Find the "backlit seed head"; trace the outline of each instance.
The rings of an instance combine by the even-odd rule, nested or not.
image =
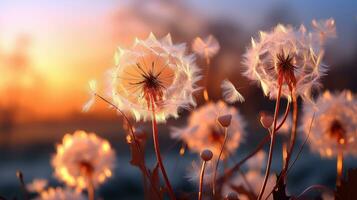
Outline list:
[[[350,91],[334,92],[333,93],[326,91],[317,98],[315,104],[307,103],[304,104],[304,112],[302,119],[301,129],[304,130],[305,135],[302,135],[302,137],[310,136],[309,143],[312,151],[321,155],[319,156],[330,158],[337,156],[339,150],[343,149],[345,155],[357,156],[357,144],[356,140],[357,136],[357,101],[354,94]],[[314,116],[314,120],[312,124],[310,122]],[[311,125],[311,132],[310,129],[310,123]]]

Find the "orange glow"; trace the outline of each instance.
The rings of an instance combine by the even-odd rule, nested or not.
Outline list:
[[[208,102],[209,100],[207,89],[205,89],[203,93],[204,99],[204,100]]]
[[[0,96],[2,100],[0,106],[15,106],[27,112],[18,112],[17,118],[24,121],[40,119],[63,118],[75,113],[79,113],[87,97],[87,92],[86,88],[88,80],[95,79],[104,79],[103,71],[114,65],[113,53],[117,45],[131,42],[132,38],[122,34],[116,35],[117,29],[114,25],[118,19],[112,18],[115,13],[125,13],[125,7],[118,8],[117,3],[106,3],[99,8],[92,6],[81,7],[80,13],[56,6],[48,2],[41,6],[12,3],[8,3],[0,15],[1,19],[0,24],[1,28],[0,43],[0,68],[2,77],[0,81]],[[145,29],[139,29],[132,35],[142,35]],[[100,112],[106,108],[103,106],[95,112]],[[130,18],[130,16],[124,15],[120,18]],[[92,9],[96,9],[95,16]]]
[[[339,150],[337,157],[337,177],[336,184],[338,187],[341,183],[342,176],[343,174],[342,175],[343,171],[343,151],[341,150]]]
[[[283,163],[283,166],[285,166],[285,164],[287,157],[287,144],[288,143],[284,142],[282,148]]]

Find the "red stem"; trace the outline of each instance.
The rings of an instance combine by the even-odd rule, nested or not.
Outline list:
[[[240,161],[234,165],[231,169],[227,170],[223,176],[218,179],[218,182],[220,182],[225,178],[223,177],[228,177],[232,175],[235,171],[239,170],[241,166],[242,165],[248,160],[261,150],[265,144],[269,141],[270,135],[266,135],[257,146],[253,151]],[[277,128],[276,131],[278,131],[281,127],[285,121],[288,115],[290,108],[290,102],[288,102],[286,108],[283,120],[282,121]]]
[[[133,127],[130,121],[123,111],[121,110],[115,105],[108,100],[103,97],[100,95],[96,93],[95,92],[95,96],[96,96],[105,102],[112,106],[123,116],[124,120],[128,123],[129,129],[130,134],[134,142],[136,147],[140,154],[140,155],[144,155],[141,153],[143,152],[137,140],[133,130]],[[156,188],[152,182],[151,177],[146,167],[144,166],[142,166],[142,170],[149,181],[151,185],[152,190],[156,192],[155,193],[159,199],[161,199],[159,191],[156,190]]]
[[[275,108],[274,119],[273,126],[273,130],[272,130],[270,135],[271,137],[271,141],[269,150],[268,161],[266,169],[264,181],[259,195],[257,200],[261,200],[263,196],[267,182],[270,173],[271,163],[272,163],[273,151],[275,140],[275,135],[277,124],[277,120],[279,111],[281,94],[282,86],[282,81],[280,81],[282,78],[282,76],[280,76],[279,79],[279,85],[276,103]]]
[[[285,171],[286,172],[289,166],[289,162],[292,155],[295,144],[296,138],[297,125],[298,111],[297,96],[296,98],[295,92],[294,94],[293,91],[291,93],[293,105],[293,121],[291,133],[291,137],[290,141],[289,150],[288,150],[286,159],[283,171],[284,172],[283,175],[285,176],[286,174]],[[286,180],[284,176],[284,183]]]
[[[228,134],[227,129],[227,127],[224,127],[224,131],[225,135],[224,136],[224,140],[221,148],[220,151],[217,162],[216,163],[214,174],[213,181],[213,195],[215,195],[216,189],[216,179],[217,171],[219,166],[220,158],[223,152],[227,139]]]
[[[176,199],[171,185],[169,180],[161,158],[159,143],[158,138],[158,131],[156,119],[155,108],[154,98],[152,97],[150,97],[151,106],[152,110],[152,127],[154,146],[156,155],[158,163],[162,173],[165,183],[167,187],[170,198],[170,199],[174,200]]]
[[[204,174],[206,163],[206,161],[203,161],[203,162],[200,175],[199,191],[198,196],[198,200],[201,200],[202,198],[203,184],[204,178]]]

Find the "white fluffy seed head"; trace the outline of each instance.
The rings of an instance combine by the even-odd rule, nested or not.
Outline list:
[[[200,78],[198,68],[195,64],[195,59],[193,55],[186,55],[186,44],[173,44],[171,38],[170,34],[159,40],[152,34],[145,40],[136,39],[132,47],[125,49],[119,48],[116,54],[116,67],[111,71],[110,86],[111,96],[115,105],[120,109],[125,112],[131,113],[136,120],[150,120],[152,116],[152,111],[149,107],[154,106],[150,103],[154,102],[156,119],[161,123],[170,117],[177,118],[179,109],[190,109],[196,105],[193,94],[197,90],[196,83]]]

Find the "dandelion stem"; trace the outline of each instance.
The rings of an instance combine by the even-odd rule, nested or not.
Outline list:
[[[340,186],[341,184],[343,168],[343,150],[340,144],[339,147],[337,157],[337,173],[336,182],[336,186]]]
[[[240,161],[233,166],[233,167],[226,171],[224,175],[217,180],[217,182],[220,182],[224,180],[224,177],[228,177],[232,175],[235,171],[239,170],[241,166],[242,165],[248,160],[252,157],[263,148],[264,145],[269,141],[270,135],[266,135],[260,142],[254,150]],[[276,130],[277,131],[281,128],[287,117],[289,113],[290,107],[290,101],[288,101],[285,112],[283,120],[280,123]]]
[[[276,130],[277,131],[282,127],[286,120],[290,110],[290,100],[288,100],[286,107],[285,113],[284,114],[283,119],[277,127]]]
[[[287,170],[289,166],[289,162],[292,155],[295,144],[296,138],[297,125],[298,113],[298,109],[297,98],[296,94],[292,91],[291,92],[293,107],[293,122],[291,131],[291,135],[289,149],[287,153],[287,154],[283,171],[285,171]],[[286,173],[285,172],[283,173],[284,177],[284,182],[286,181],[285,177]]]
[[[198,200],[201,200],[202,198],[203,185],[204,179],[204,173],[207,161],[203,161],[203,164],[202,165],[200,174],[199,187]]]
[[[174,200],[176,199],[171,185],[169,180],[165,169],[162,161],[160,151],[158,137],[158,131],[156,117],[155,106],[154,97],[150,95],[150,99],[152,114],[152,127],[154,146],[156,155],[158,163],[160,168],[166,185],[168,190],[169,195],[172,200]]]
[[[141,156],[143,153],[141,152],[143,152],[138,142],[134,133],[133,127],[129,119],[122,110],[121,110],[115,105],[111,102],[102,96],[96,93],[95,92],[95,96],[96,96],[105,102],[112,106],[121,114],[128,125],[130,134],[133,139],[135,145]],[[155,193],[159,199],[161,199],[159,191],[156,188],[152,182],[152,180],[150,177],[150,175],[146,167],[147,166],[142,166],[144,173],[146,177],[149,181],[152,189]]]
[[[295,163],[298,159],[301,154],[304,147],[308,140],[310,135],[313,122],[315,118],[315,113],[314,113],[310,122],[309,130],[308,134],[305,139],[303,143],[300,147],[296,157],[295,158],[292,163],[286,171],[283,171],[276,182],[276,184],[271,191],[267,196],[265,199],[266,200],[269,198],[269,197],[278,186],[280,182],[282,177],[286,175],[287,176],[291,169],[294,165]]]
[[[219,165],[220,159],[222,155],[226,142],[228,134],[228,127],[224,127],[224,140],[222,145],[220,151],[216,164],[214,172],[213,183],[213,195],[215,195],[216,191],[216,177]]]
[[[273,124],[273,128],[270,135],[271,139],[270,147],[269,149],[268,160],[265,175],[262,187],[261,188],[258,198],[258,200],[261,200],[263,196],[267,182],[270,173],[271,163],[272,163],[273,151],[275,140],[275,135],[277,124],[277,120],[279,111],[281,94],[282,86],[282,76],[280,76],[279,79],[279,86],[278,90],[276,103],[275,108],[274,119]]]
[[[95,192],[92,179],[91,176],[88,176],[88,182],[87,186],[88,198],[90,200],[94,200],[95,194]]]
[[[248,160],[261,150],[265,143],[266,144],[268,140],[269,142],[270,135],[266,135],[265,137],[258,145],[254,150],[230,169],[226,171],[224,175],[217,180],[217,182],[221,182],[222,181],[227,177],[231,176],[234,172],[240,169],[241,165],[242,165]]]
[[[294,199],[296,200],[300,199],[307,193],[315,189],[318,190],[326,191],[327,192],[331,194],[332,194],[335,192],[333,191],[329,188],[325,186],[321,185],[313,185],[311,186],[310,186],[306,189],[296,198]]]
[[[203,96],[205,101],[207,102],[209,101],[208,88],[208,79],[210,71],[210,58],[209,58],[207,50],[205,48],[205,58],[207,66],[207,68],[205,76],[205,88],[203,92]]]

